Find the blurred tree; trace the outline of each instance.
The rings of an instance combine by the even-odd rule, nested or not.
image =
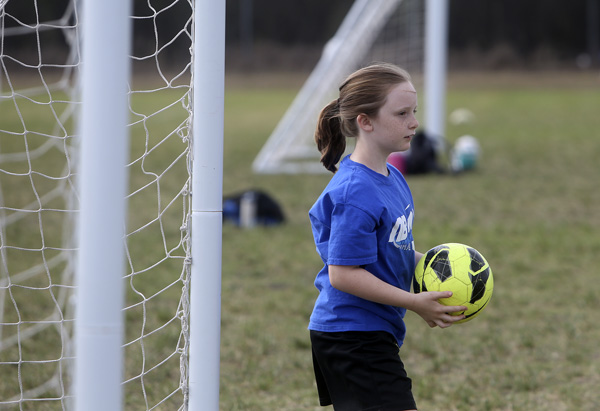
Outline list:
[[[600,0],[587,0],[587,51],[590,64],[600,64]]]
[[[476,48],[483,51],[499,44],[508,45],[521,55],[526,55],[542,47],[552,48],[558,53],[578,53],[584,50],[586,42],[586,5],[585,0],[564,1],[560,0],[489,0],[485,1],[475,0],[450,0],[450,9],[449,40],[451,49]]]
[[[254,37],[257,42],[272,42],[286,45],[323,43],[334,34],[346,13],[353,3],[348,0],[300,0],[292,1],[270,0],[252,0],[252,10],[254,33]],[[238,22],[246,0],[227,0],[227,16],[228,22]],[[229,42],[240,42],[241,30],[240,25],[228,24],[227,35]]]
[[[482,51],[490,50],[499,45],[507,46],[519,56],[526,56],[541,49],[551,50],[557,57],[571,57],[585,53],[597,58],[600,11],[599,0],[485,0],[450,0],[449,51],[470,49]],[[227,26],[227,47],[244,44],[244,50],[252,50],[253,44],[266,43],[286,47],[311,45],[319,46],[333,35],[352,4],[353,0],[298,0],[292,1],[270,0],[226,0]],[[154,53],[156,33],[160,33],[158,43],[161,47],[173,39],[164,55],[171,59],[188,53],[189,43],[184,32],[179,31],[182,25],[189,28],[190,3],[186,1],[168,0],[133,0],[134,14],[147,17],[135,20],[134,26],[134,45],[137,55]],[[35,25],[37,21],[53,20],[62,16],[69,0],[9,0],[0,16],[5,28],[23,24]],[[25,54],[31,47],[32,41],[23,36],[19,38],[1,39],[5,50],[16,50]],[[61,46],[64,40],[58,35],[53,38],[46,38],[46,42],[52,41]]]

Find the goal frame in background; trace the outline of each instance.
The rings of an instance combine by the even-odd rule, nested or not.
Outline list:
[[[260,174],[275,174],[326,173],[327,171],[318,161],[319,156],[312,135],[320,110],[338,94],[338,87],[344,77],[356,69],[377,37],[379,32],[398,7],[402,6],[403,0],[355,0],[344,20],[335,34],[324,47],[321,58],[296,96],[294,100],[256,157],[253,163],[253,172]],[[445,121],[445,88],[447,40],[448,0],[427,0],[425,6],[425,55],[424,59],[425,117],[425,129],[436,141],[438,149],[442,149],[444,145]]]

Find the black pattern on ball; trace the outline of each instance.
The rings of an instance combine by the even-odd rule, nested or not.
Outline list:
[[[431,267],[434,271],[441,282],[444,282],[452,276],[452,267],[448,258],[449,254],[449,250],[445,249],[441,249],[431,264]]]
[[[486,289],[486,285],[489,278],[490,273],[490,269],[488,266],[484,271],[478,274],[473,274],[469,273],[469,277],[471,281],[473,288],[471,298],[469,302],[473,304],[483,297],[485,293]]]
[[[486,264],[482,255],[476,250],[470,247],[466,247],[469,252],[471,260],[471,266],[470,268],[472,272],[476,273],[480,271]]]

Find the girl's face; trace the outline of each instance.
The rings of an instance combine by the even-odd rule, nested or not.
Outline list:
[[[370,134],[373,143],[377,145],[383,154],[408,150],[412,139],[419,124],[416,118],[417,104],[417,94],[412,84],[408,82],[404,82],[393,87],[388,94],[385,102],[376,116],[370,119],[372,129]]]

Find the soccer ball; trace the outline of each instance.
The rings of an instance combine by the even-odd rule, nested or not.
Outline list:
[[[463,108],[458,108],[451,112],[449,118],[450,122],[454,125],[460,125],[469,123],[474,122],[475,116],[469,109]]]
[[[463,135],[457,139],[451,151],[451,166],[453,171],[458,172],[474,169],[477,165],[481,150],[477,139],[470,135]]]
[[[466,318],[455,323],[464,323],[478,316],[491,298],[493,291],[493,277],[491,268],[483,256],[475,249],[466,245],[457,243],[445,243],[437,246],[428,251],[420,260],[416,267],[413,283],[413,288],[415,293],[430,291],[452,291],[453,295],[449,298],[439,299],[440,303],[446,305],[467,307],[466,311],[453,313],[453,315],[465,314]]]

